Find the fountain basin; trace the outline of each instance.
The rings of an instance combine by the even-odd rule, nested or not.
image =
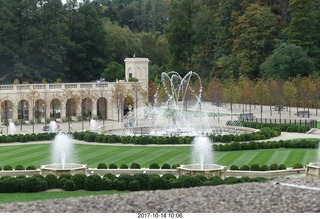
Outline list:
[[[45,176],[49,174],[53,174],[57,176],[59,176],[62,174],[72,174],[70,175],[79,174],[87,174],[87,165],[83,164],[70,163],[66,163],[63,167],[62,164],[54,163],[52,164],[41,165],[40,170],[41,168],[41,173],[44,177]]]
[[[188,175],[192,176],[201,175],[205,176],[208,178],[215,176],[218,176],[224,179],[227,168],[226,166],[223,166],[215,164],[202,164],[204,165],[196,164],[189,164],[187,165],[182,165],[179,167],[177,167],[177,169],[179,176],[184,175]]]
[[[312,162],[314,163],[310,163],[306,165],[306,169],[305,171],[306,175],[320,176],[320,162]]]

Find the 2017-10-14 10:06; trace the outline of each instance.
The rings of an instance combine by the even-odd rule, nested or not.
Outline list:
[[[183,218],[183,214],[181,213],[138,213],[138,218]]]

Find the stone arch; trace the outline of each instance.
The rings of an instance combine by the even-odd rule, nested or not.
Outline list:
[[[76,98],[69,98],[66,102],[66,117],[76,117],[77,115],[77,108],[78,102]]]
[[[83,119],[91,119],[92,115],[92,99],[88,98],[84,98],[81,103],[81,112]]]
[[[30,105],[28,101],[24,99],[21,99],[18,103],[18,115],[17,117],[20,122],[20,124],[24,124],[29,121]]]
[[[35,106],[35,118],[37,122],[38,123],[42,122],[45,123],[46,108],[45,101],[42,99],[38,99],[37,101],[36,99]]]
[[[97,104],[97,115],[98,119],[103,119],[103,120],[107,119],[107,110],[108,108],[107,103],[107,99],[104,97],[100,97],[99,99],[98,97]]]
[[[50,118],[51,118],[55,120],[61,120],[61,112],[62,106],[60,105],[62,105],[60,100],[56,98],[55,98],[50,101]]]
[[[13,102],[9,100],[6,100],[1,103],[1,120],[4,125],[8,125],[9,123],[10,122],[14,122],[12,121],[13,119]]]

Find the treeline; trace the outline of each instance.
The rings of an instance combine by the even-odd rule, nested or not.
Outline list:
[[[320,0],[161,0],[82,0],[67,0],[65,4],[58,0],[1,0],[0,8],[0,83],[12,83],[16,78],[21,82],[53,82],[58,81],[70,82],[91,81],[103,77],[108,81],[124,78],[123,60],[127,57],[148,57],[151,61],[149,70],[151,81],[155,81],[161,72],[175,70],[183,75],[191,70],[198,73],[202,79],[225,79],[245,77],[251,80],[259,78],[275,78],[285,80],[299,76],[306,77],[319,74],[320,65]]]

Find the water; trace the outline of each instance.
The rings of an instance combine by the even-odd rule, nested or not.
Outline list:
[[[193,145],[192,152],[192,163],[194,164],[198,164],[200,165],[200,169],[204,169],[204,165],[207,164],[211,164],[213,163],[212,156],[213,150],[212,143],[208,137],[202,136],[196,136],[192,144]]]
[[[64,169],[66,164],[75,162],[75,155],[74,146],[72,142],[72,137],[69,135],[62,133],[58,133],[60,134],[57,134],[53,142],[51,152],[51,157],[52,163],[54,163],[61,164],[62,168],[63,169]]]
[[[58,131],[58,127],[56,121],[50,121],[50,124],[51,132],[55,132]]]
[[[97,121],[93,119],[91,119],[90,124],[90,131],[92,132],[96,132],[97,130]]]
[[[12,135],[16,134],[16,127],[13,122],[10,122],[9,125],[8,130],[8,134]]]

